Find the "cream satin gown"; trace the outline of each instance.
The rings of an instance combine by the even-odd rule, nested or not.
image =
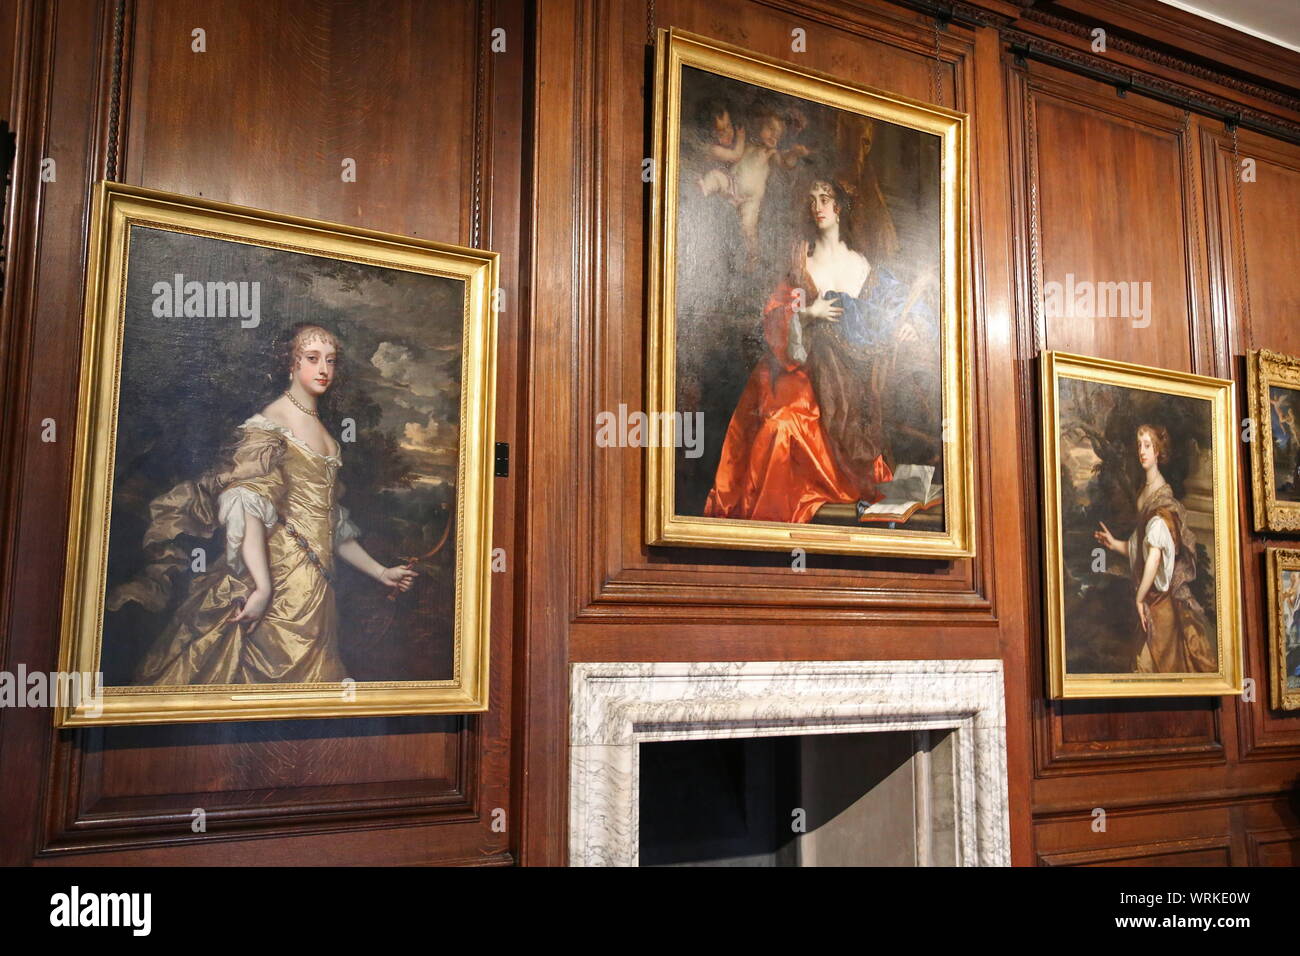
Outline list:
[[[337,682],[348,675],[337,650],[338,622],[334,590],[335,547],[359,533],[338,504],[340,457],[320,455],[285,428],[257,414],[243,423],[231,469],[216,478],[218,520],[226,529],[226,552],[206,573],[195,575],[190,591],[138,669],[136,684],[164,685]],[[239,553],[248,521],[254,520],[264,523],[273,593],[265,613],[259,621],[235,623],[232,619],[254,586]],[[161,512],[192,510],[189,503],[166,502]],[[173,497],[197,486],[188,482],[169,493]],[[151,537],[167,535],[168,529],[150,530]]]

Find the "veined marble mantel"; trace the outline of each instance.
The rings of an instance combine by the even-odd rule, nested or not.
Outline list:
[[[572,665],[570,705],[570,866],[637,866],[639,847],[639,745],[646,742],[734,737],[932,730],[953,732],[955,760],[955,818],[958,865],[1010,865],[1002,666],[999,660],[722,662],[716,663],[580,663]]]

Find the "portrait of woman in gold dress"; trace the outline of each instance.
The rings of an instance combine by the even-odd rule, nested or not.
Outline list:
[[[1224,649],[1223,609],[1233,598],[1231,580],[1224,579],[1220,520],[1225,505],[1216,504],[1216,424],[1210,403],[1203,398],[1061,374],[1057,386],[1057,426],[1052,479],[1059,490],[1059,532],[1048,526],[1049,547],[1059,547],[1059,573],[1053,576],[1059,602],[1061,651],[1069,680],[1096,680],[1095,687],[1132,687],[1139,676],[1161,681],[1178,675],[1179,686],[1199,675],[1219,675],[1230,663],[1231,647]],[[1103,684],[1114,675],[1123,675],[1121,684]],[[1093,360],[1071,357],[1062,360],[1084,364]]]
[[[88,285],[60,651],[66,670],[97,675],[104,699],[60,708],[58,725],[482,712],[488,706],[491,491],[494,410],[496,254],[114,184],[96,187],[92,231],[99,256]]]
[[[284,353],[285,392],[239,426],[237,439],[221,464],[195,481],[184,481],[152,502],[145,546],[167,542],[184,533],[200,539],[224,528],[225,550],[205,572],[194,577],[187,595],[136,670],[136,683],[156,685],[335,682],[349,676],[338,651],[338,617],[334,582],[339,560],[345,561],[381,586],[407,592],[418,572],[403,565],[384,567],[365,550],[341,498],[342,448],[322,422],[316,405],[334,382],[340,355],[337,337],[320,325],[304,324],[291,330]],[[131,582],[110,595],[110,610],[143,596],[139,583]]]

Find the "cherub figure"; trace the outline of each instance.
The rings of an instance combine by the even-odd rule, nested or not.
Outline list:
[[[744,153],[733,170],[736,187],[736,204],[741,224],[741,230],[751,262],[756,262],[758,255],[758,222],[771,170],[774,164],[786,169],[794,169],[800,159],[811,152],[806,146],[798,143],[783,151],[780,147],[788,129],[792,128],[796,136],[806,125],[802,115],[795,111],[782,114],[769,107],[758,112],[754,119],[755,136],[746,146]]]
[[[1293,573],[1283,575],[1284,586],[1280,594],[1280,603],[1283,610],[1283,620],[1287,622],[1290,630],[1296,613],[1300,608],[1300,575]]]
[[[719,99],[709,99],[701,103],[697,112],[697,118],[704,135],[701,145],[705,164],[718,163],[700,177],[698,184],[704,196],[720,194],[733,201],[737,198],[735,183],[731,168],[744,154],[746,142],[746,129],[733,123],[729,103]]]
[[[1289,432],[1289,442],[1293,444],[1300,444],[1300,426],[1297,425],[1294,410],[1289,404],[1285,402],[1283,396],[1277,395],[1270,395],[1270,403],[1280,422],[1284,431]]]
[[[1281,425],[1279,438],[1286,436],[1284,440],[1275,444],[1275,449],[1279,443],[1288,447],[1291,459],[1294,463],[1291,482],[1293,486],[1300,485],[1300,426],[1297,422],[1294,407],[1280,395],[1270,395],[1270,404]]]

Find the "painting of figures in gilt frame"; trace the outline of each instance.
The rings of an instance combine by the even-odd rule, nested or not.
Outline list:
[[[1270,548],[1265,550],[1269,565],[1269,669],[1273,678],[1273,707],[1278,710],[1300,710],[1300,552],[1292,548]]]
[[[94,675],[99,692],[60,703],[60,726],[482,711],[487,702],[494,366],[496,254],[102,182],[93,202],[60,671]]]
[[[1285,548],[1267,548],[1266,552],[1268,573],[1270,629],[1271,704],[1276,710],[1300,710],[1300,550]]]
[[[1053,698],[1182,696],[1234,694],[1242,690],[1241,607],[1234,393],[1231,381],[1049,351],[1042,360],[1045,580],[1050,690]]]
[[[679,31],[660,31],[657,53],[647,386],[648,423],[646,532],[651,544],[894,555],[948,559],[974,553],[968,325],[966,115],[821,75]]]
[[[1254,432],[1251,443],[1254,525],[1256,531],[1300,531],[1300,358],[1267,350],[1251,351],[1247,357],[1249,403]]]

